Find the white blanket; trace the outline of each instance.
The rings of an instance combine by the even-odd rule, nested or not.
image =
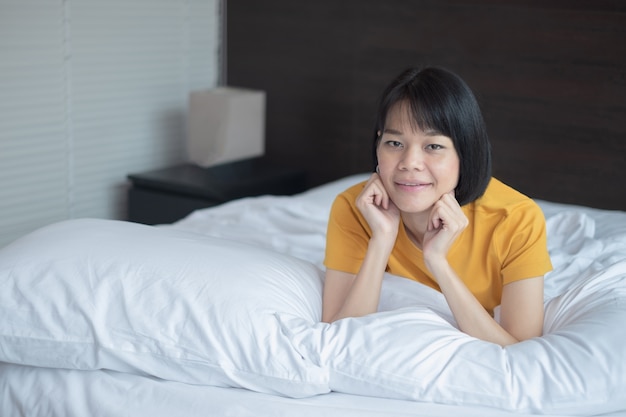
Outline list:
[[[158,391],[180,399],[178,383],[226,388],[235,387],[265,393],[268,397],[317,398],[310,403],[325,407],[324,401],[356,395],[393,399],[389,404],[439,404],[465,411],[488,407],[505,412],[580,415],[626,412],[626,330],[626,213],[539,202],[547,217],[549,248],[555,269],[546,278],[544,336],[504,348],[475,339],[459,331],[441,294],[414,281],[387,275],[378,314],[320,324],[325,229],[330,205],[336,194],[364,177],[356,175],[293,197],[262,197],[245,199],[197,212],[175,224],[156,227],[104,220],[73,220],[46,227],[0,250],[0,361],[16,365],[0,365],[0,404],[13,404],[9,410],[21,409],[26,400],[17,400],[15,379],[22,375],[29,383],[62,377],[68,384],[87,379],[96,386],[104,380],[120,388],[143,379],[149,385],[161,380]],[[326,396],[332,390],[349,396]],[[104,368],[118,373],[102,374]],[[50,368],[40,372],[33,366]]]
[[[585,415],[626,409],[626,289],[626,213],[538,201],[547,218],[548,244],[554,268],[545,278],[545,314],[544,337],[502,349],[470,338],[456,332],[454,320],[442,294],[405,279],[389,276],[385,280],[378,314],[363,318],[347,319],[331,325],[310,323],[298,318],[283,317],[283,327],[304,357],[323,367],[331,369],[330,388],[342,392],[453,404],[489,405],[503,409],[541,413],[562,413]],[[267,197],[234,202],[215,209],[200,211],[177,223],[174,227],[229,239],[241,240],[297,256],[322,267],[326,221],[330,205],[336,194],[365,177],[356,175],[293,198]]]

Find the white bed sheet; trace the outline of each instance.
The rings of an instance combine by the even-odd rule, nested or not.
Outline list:
[[[352,185],[368,177],[364,175],[353,175],[310,190],[295,196],[264,196],[240,199],[211,208],[197,211],[171,225],[163,225],[181,230],[243,242],[271,249],[309,261],[323,269],[326,228],[331,205],[336,195]]]
[[[0,364],[0,415],[4,417],[86,417],[117,417],[121,416],[146,417],[196,417],[219,416],[254,417],[294,417],[449,417],[453,416],[476,417],[528,417],[532,414],[505,412],[501,410],[484,407],[465,407],[358,396],[333,392],[329,394],[301,399],[293,399],[240,389],[190,385],[130,374],[107,371],[84,371],[38,368],[8,364]]]
[[[29,416],[33,415],[56,416],[114,416],[123,415],[144,416],[196,415],[269,416],[293,415],[356,416],[524,416],[533,414],[512,413],[492,408],[445,405],[335,393],[302,399],[292,399],[237,389],[190,385],[143,376],[107,371],[84,371],[38,368],[0,363],[0,416]],[[214,208],[197,211],[179,222],[161,227],[169,228],[253,244],[298,257],[321,267],[324,255],[326,223],[331,203],[335,196],[349,186],[363,179],[367,175],[355,175],[292,197],[266,196],[238,200]],[[626,212],[601,210],[539,201],[548,221],[549,245],[555,268],[546,278],[546,302],[561,295],[568,289],[584,283],[595,266],[601,268],[626,260]],[[605,415],[626,415],[625,410]]]

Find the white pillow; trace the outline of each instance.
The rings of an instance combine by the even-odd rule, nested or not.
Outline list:
[[[301,357],[282,333],[275,313],[282,312],[316,322],[321,314],[322,272],[310,263],[270,251],[230,241],[173,230],[117,221],[84,219],[66,221],[43,228],[0,250],[0,361],[46,367],[78,369],[106,369],[143,374],[186,383],[237,387],[294,397],[304,397],[329,392],[327,371]]]
[[[389,275],[384,279],[381,305],[385,311],[358,318],[347,318],[331,324],[308,322],[301,317],[279,315],[283,328],[302,355],[330,371],[330,389],[346,393],[448,404],[489,406],[512,411],[555,414],[586,415],[605,413],[626,409],[626,352],[624,345],[626,334],[623,324],[626,320],[626,261],[607,268],[588,278],[584,283],[549,301],[546,310],[546,335],[504,348],[471,337],[458,330],[441,293],[414,281]]]

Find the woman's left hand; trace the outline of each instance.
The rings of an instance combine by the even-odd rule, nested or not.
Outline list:
[[[467,226],[469,222],[454,196],[454,191],[445,194],[436,202],[431,210],[427,230],[423,239],[422,248],[425,261],[430,270],[433,263],[446,260],[447,253],[454,242]]]

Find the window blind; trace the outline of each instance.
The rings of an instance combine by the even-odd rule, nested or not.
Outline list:
[[[219,0],[69,0],[57,2],[42,0],[0,0],[0,179],[0,246],[36,228],[63,219],[85,217],[124,219],[126,215],[126,174],[175,164],[184,159],[185,119],[188,95],[191,90],[214,87],[218,81]]]

